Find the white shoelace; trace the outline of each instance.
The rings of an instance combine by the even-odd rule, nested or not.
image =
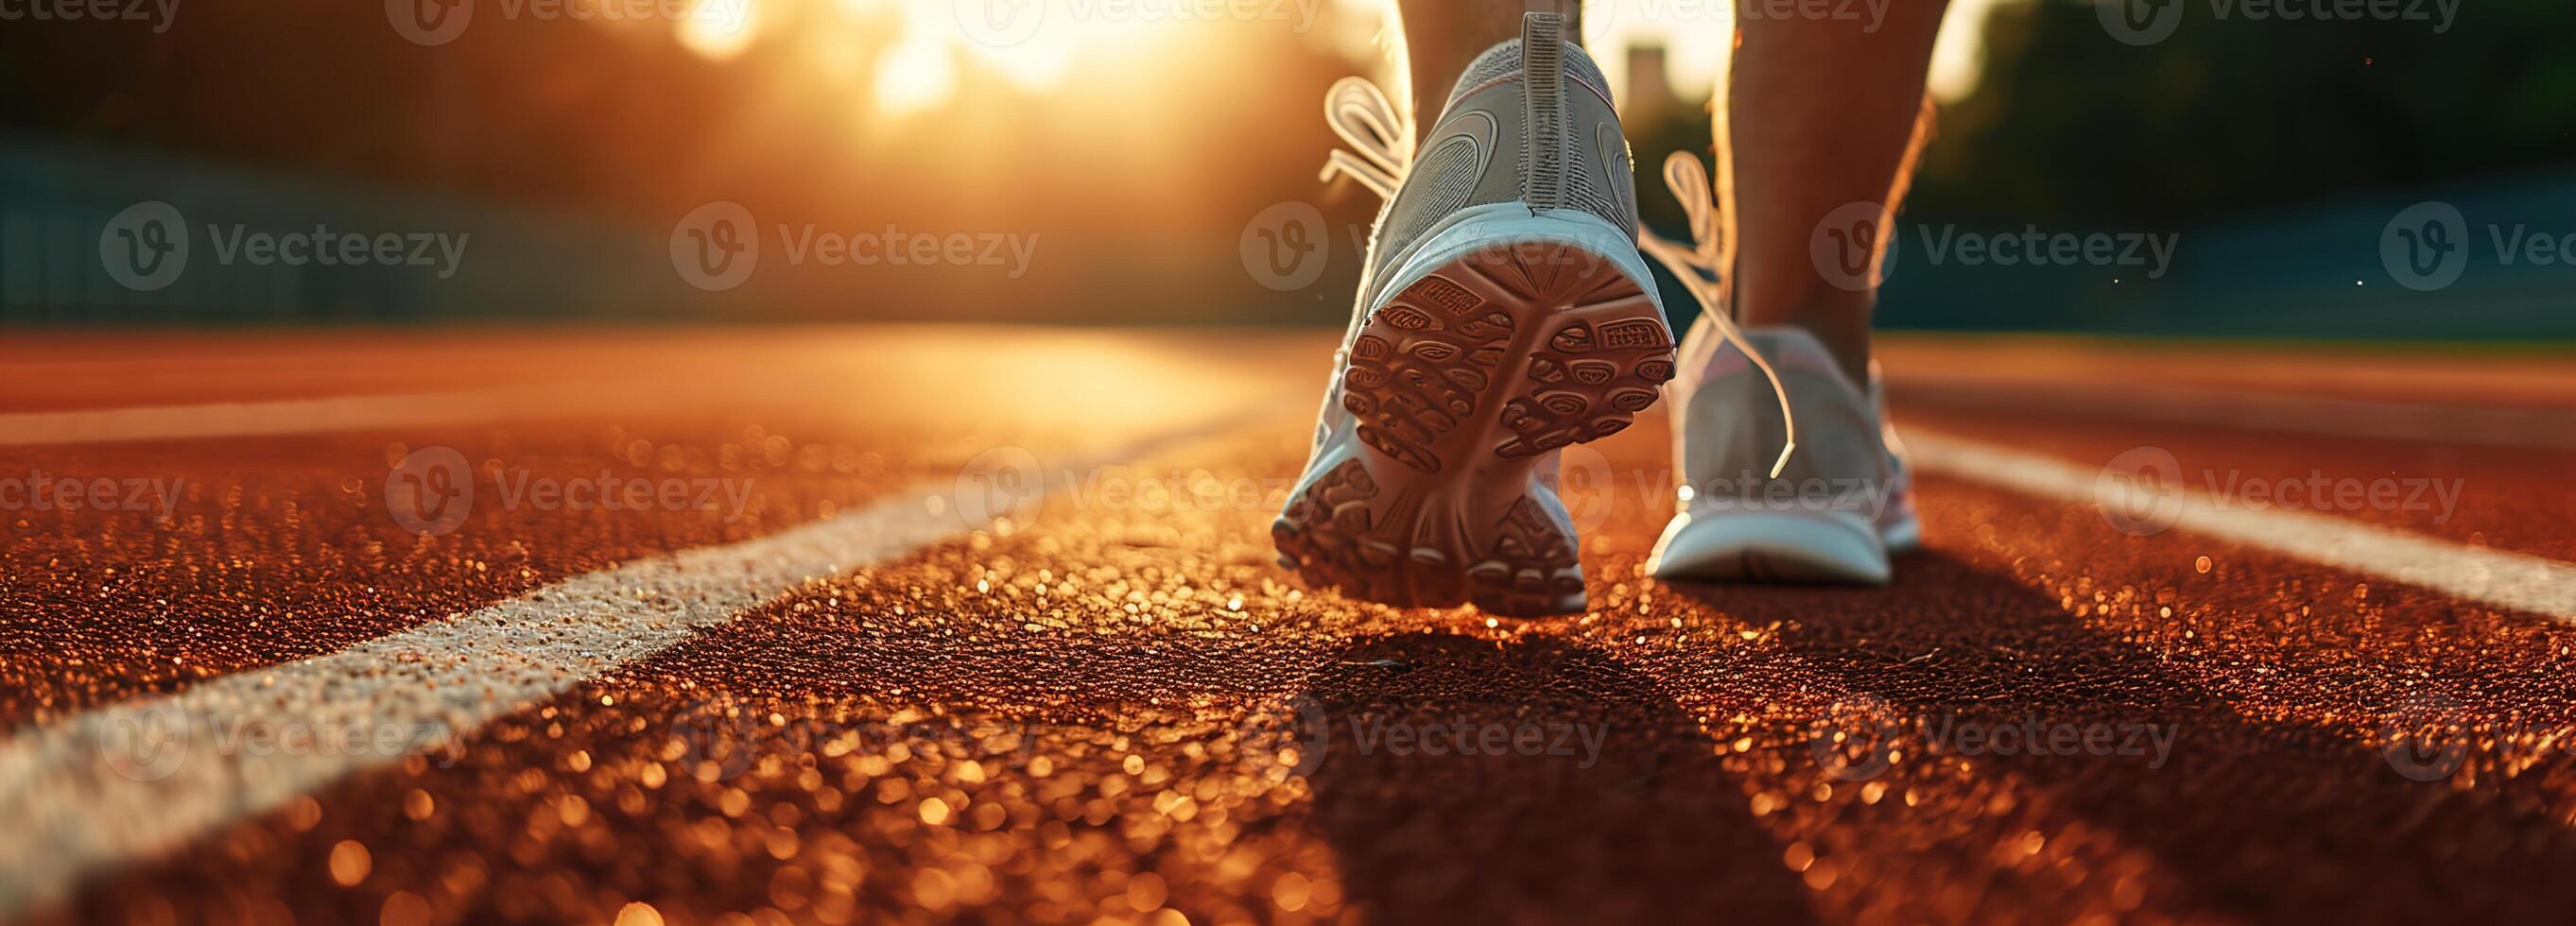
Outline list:
[[[1731,317],[1717,281],[1724,276],[1709,176],[1698,160],[1688,152],[1675,151],[1665,161],[1663,175],[1668,190],[1687,211],[1694,243],[1687,244],[1659,236],[1640,224],[1638,231],[1641,249],[1665,265],[1681,281],[1703,308],[1702,317],[1715,325],[1723,341],[1736,347],[1766,376],[1776,395],[1786,434],[1783,447],[1769,475],[1777,479],[1796,447],[1796,424],[1785,386],[1770,362],[1757,351]]]
[[[1414,145],[1412,132],[1382,90],[1370,81],[1355,76],[1338,79],[1325,96],[1325,119],[1334,132],[1355,151],[1332,150],[1318,178],[1328,182],[1338,173],[1347,174],[1385,199],[1391,199],[1411,165]]]
[[[1723,340],[1739,349],[1762,371],[1774,389],[1786,431],[1786,441],[1769,475],[1777,479],[1795,449],[1796,425],[1784,384],[1772,366],[1753,346],[1727,312],[1716,281],[1721,275],[1717,225],[1708,175],[1694,156],[1677,150],[1664,164],[1665,185],[1687,210],[1695,243],[1687,244],[1664,238],[1639,225],[1640,248],[1672,270],[1702,306],[1704,316],[1716,326]],[[1328,125],[1352,150],[1332,150],[1318,178],[1329,182],[1336,174],[1345,174],[1389,200],[1411,167],[1414,148],[1412,133],[1381,88],[1363,78],[1347,77],[1336,82],[1325,96],[1325,114]]]

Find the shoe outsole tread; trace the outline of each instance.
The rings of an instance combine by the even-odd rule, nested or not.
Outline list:
[[[1618,433],[1660,397],[1660,386],[1674,374],[1674,342],[1659,307],[1619,265],[1574,245],[1533,242],[1471,252],[1408,284],[1370,315],[1353,345],[1342,381],[1343,407],[1355,417],[1361,450],[1292,499],[1273,529],[1284,566],[1308,583],[1399,606],[1450,606],[1465,602],[1499,615],[1534,616],[1582,610],[1585,593],[1576,540],[1535,492],[1534,472],[1548,451]]]

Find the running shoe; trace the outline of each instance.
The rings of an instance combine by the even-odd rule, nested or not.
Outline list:
[[[1826,348],[1809,333],[1797,328],[1739,329],[1728,314],[1707,178],[1696,158],[1678,152],[1666,163],[1665,180],[1689,211],[1698,243],[1685,244],[1647,235],[1643,246],[1677,274],[1703,305],[1702,318],[1681,350],[1681,376],[1669,387],[1674,399],[1674,457],[1683,477],[1677,488],[1677,511],[1647,560],[1650,574],[1663,579],[1884,584],[1891,576],[1890,554],[1916,547],[1920,535],[1903,448],[1887,420],[1876,364],[1867,385],[1854,384]]]
[[[1636,236],[1635,193],[1627,145],[1602,73],[1582,49],[1567,39],[1562,15],[1525,14],[1521,37],[1485,52],[1461,76],[1415,158],[1409,131],[1382,93],[1364,80],[1346,79],[1327,97],[1327,119],[1354,151],[1335,151],[1324,175],[1348,174],[1388,199],[1376,222],[1352,324],[1336,357],[1310,461],[1272,530],[1284,566],[1307,583],[1402,607],[1471,604],[1489,612],[1520,617],[1579,611],[1586,600],[1575,529],[1554,489],[1557,449],[1616,433],[1659,398],[1659,387],[1674,376],[1674,341]]]

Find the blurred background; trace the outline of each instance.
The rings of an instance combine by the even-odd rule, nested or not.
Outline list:
[[[1227,5],[1132,0],[0,0],[0,326],[404,325],[494,321],[659,323],[919,320],[1086,324],[1339,326],[1345,319],[1373,197],[1349,181],[1316,179],[1332,146],[1318,100],[1334,79],[1358,73],[1396,87],[1396,23],[1381,0],[1281,0]],[[2576,5],[2539,0],[2342,2],[1958,0],[1932,75],[1941,126],[1904,215],[1881,309],[1889,328],[2489,341],[2576,338]],[[1677,213],[1652,170],[1669,150],[1708,150],[1708,106],[1731,28],[1724,3],[1618,0],[1588,7],[1587,38],[1621,87],[1650,221],[1677,234]],[[1931,242],[2025,233],[2171,236],[2171,259],[2150,264],[2006,265],[1932,253]],[[1261,269],[1253,241],[1283,202],[1322,218],[1320,262],[1286,275]],[[755,252],[714,231],[708,216],[747,218]]]

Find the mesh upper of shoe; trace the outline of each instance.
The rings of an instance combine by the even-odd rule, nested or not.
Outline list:
[[[1637,229],[1631,160],[1602,71],[1578,45],[1549,37],[1559,54],[1537,56],[1555,61],[1555,80],[1528,82],[1523,51],[1531,37],[1562,35],[1563,21],[1548,22],[1533,13],[1524,20],[1524,37],[1493,46],[1471,63],[1454,87],[1430,133],[1428,150],[1415,157],[1413,131],[1379,87],[1361,78],[1343,78],[1326,94],[1326,122],[1350,149],[1331,151],[1320,179],[1346,176],[1386,198],[1367,250],[1369,264],[1335,368],[1340,368],[1392,265],[1442,221],[1471,206],[1524,200],[1530,184],[1530,134],[1550,134],[1558,149],[1538,163],[1555,166],[1557,207],[1593,214],[1621,230]],[[1561,128],[1552,134],[1528,131],[1533,110],[1529,82],[1552,86],[1556,104],[1546,108]],[[1337,400],[1338,382],[1327,391],[1315,443],[1322,448],[1345,417]]]
[[[1490,48],[1469,64],[1453,87],[1447,103],[1454,106],[1462,96],[1487,83],[1519,75],[1522,56],[1522,40],[1515,38]],[[1602,71],[1578,46],[1568,43],[1564,46],[1574,53],[1563,56],[1566,76],[1586,85],[1605,100],[1610,99],[1609,85]]]
[[[1702,370],[1688,370],[1673,384],[1682,399],[1675,432],[1676,458],[1682,465],[1687,485],[1705,502],[1792,498],[1873,515],[1901,489],[1884,444],[1880,413],[1873,399],[1850,382],[1824,347],[1803,329],[1782,328],[1745,331],[1746,343],[1770,362],[1797,411],[1799,452],[1771,476],[1775,449],[1787,440],[1785,419],[1761,412],[1776,401],[1774,385],[1741,349],[1720,348]]]
[[[1563,201],[1554,205],[1592,214],[1623,230],[1636,228],[1633,184],[1627,146],[1619,133],[1607,81],[1598,67],[1578,45],[1558,41],[1562,93],[1590,97],[1590,102],[1560,101],[1554,116],[1560,125],[1553,152],[1532,151],[1525,133],[1529,87],[1524,87],[1524,40],[1512,39],[1489,49],[1472,62],[1454,86],[1429,138],[1443,138],[1443,130],[1469,111],[1481,112],[1496,128],[1491,144],[1506,151],[1478,152],[1479,142],[1452,134],[1418,157],[1398,176],[1401,184],[1372,245],[1374,269],[1381,269],[1444,217],[1468,206],[1522,198],[1523,183],[1498,184],[1487,180],[1496,165],[1512,165],[1516,182],[1542,171],[1562,177]]]

